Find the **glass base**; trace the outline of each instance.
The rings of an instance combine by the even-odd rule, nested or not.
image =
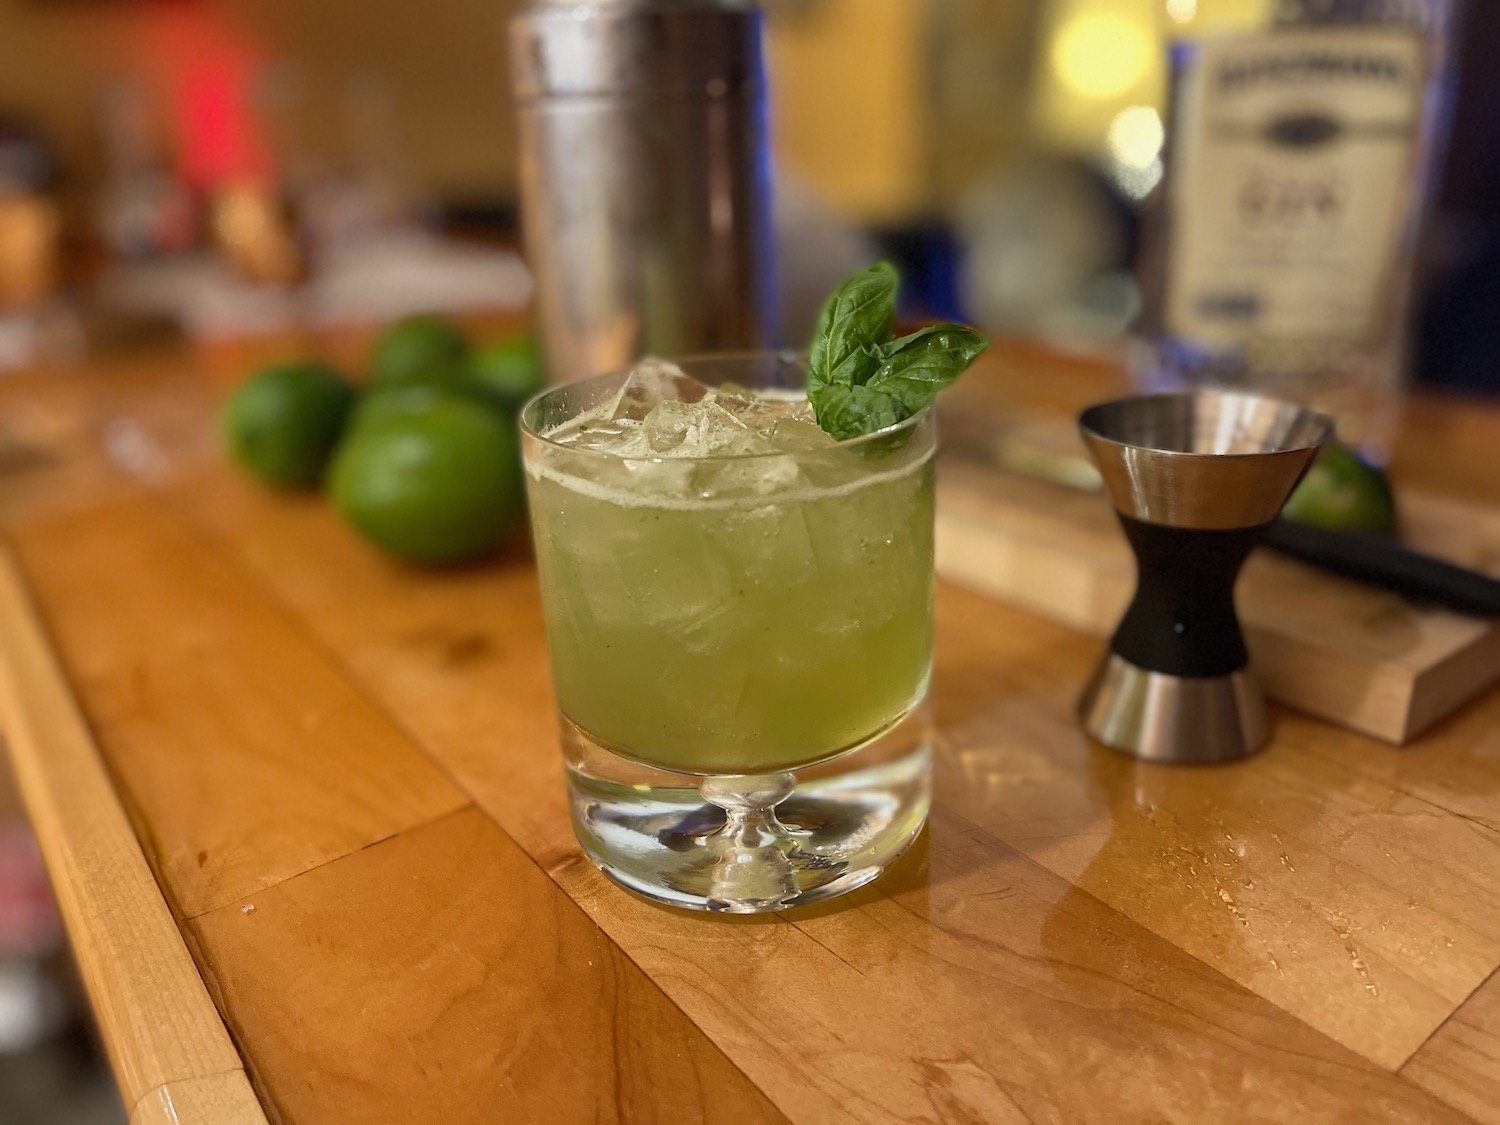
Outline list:
[[[613,753],[563,716],[562,725],[573,826],[585,853],[612,881],[655,901],[684,908],[734,913],[757,913],[816,903],[853,890],[873,880],[911,844],[925,823],[931,799],[931,725],[924,705],[919,705],[880,735],[831,761],[789,772],[749,776],[695,776],[654,769]]]

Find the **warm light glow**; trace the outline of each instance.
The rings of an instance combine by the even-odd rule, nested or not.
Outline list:
[[[1162,120],[1156,109],[1141,104],[1122,109],[1114,118],[1109,127],[1107,139],[1111,155],[1121,165],[1135,169],[1146,169],[1155,162],[1161,151],[1165,137]]]
[[[1139,23],[1114,13],[1092,11],[1076,15],[1061,28],[1053,44],[1051,63],[1061,83],[1079,96],[1101,100],[1121,96],[1149,74],[1156,45],[1146,28]]]
[[[1114,182],[1128,198],[1138,201],[1143,200],[1157,185],[1163,177],[1164,169],[1161,160],[1157,159],[1144,167],[1136,167],[1125,165],[1117,165],[1113,173]]]
[[[1167,0],[1166,9],[1170,18],[1179,23],[1187,23],[1192,21],[1197,13],[1197,0]]]

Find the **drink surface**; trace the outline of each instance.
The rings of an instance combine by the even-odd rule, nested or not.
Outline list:
[[[727,386],[712,392],[666,366],[646,364],[610,400],[552,430],[528,450],[528,485],[556,693],[564,715],[597,740],[626,756],[674,771],[704,774],[774,772],[828,758],[859,744],[901,718],[925,692],[932,651],[933,435],[926,415],[869,439],[840,445],[818,428],[805,401],[783,393],[771,398]]]

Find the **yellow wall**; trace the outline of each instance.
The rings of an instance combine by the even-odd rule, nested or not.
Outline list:
[[[900,224],[940,214],[970,186],[1025,144],[1027,87],[1036,0],[771,0],[768,27],[774,141],[778,166],[845,214],[872,224]]]
[[[927,46],[924,4],[919,0],[818,0],[814,3],[772,10],[767,42],[772,96],[772,126],[778,166],[803,181],[826,202],[848,214],[871,222],[896,221],[926,207],[928,185],[923,98],[927,77]]]

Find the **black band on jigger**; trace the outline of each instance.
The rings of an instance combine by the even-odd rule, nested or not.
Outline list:
[[[1234,587],[1241,568],[1269,525],[1227,530],[1182,529],[1147,523],[1121,514],[1120,519],[1137,560],[1137,591],[1110,643],[1113,652],[1141,669],[1184,678],[1223,677],[1246,668],[1249,656],[1235,612]]]

